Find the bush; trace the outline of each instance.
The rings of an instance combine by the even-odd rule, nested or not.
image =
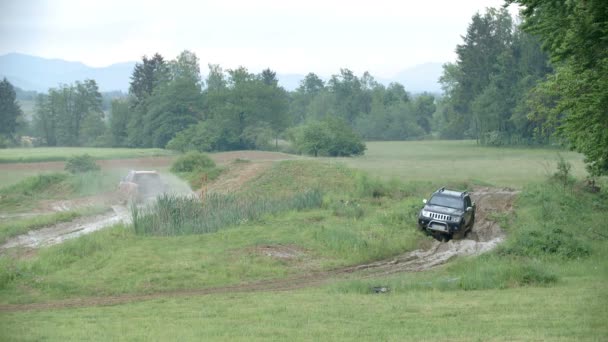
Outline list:
[[[545,230],[528,230],[520,232],[512,243],[502,249],[502,253],[523,256],[535,256],[552,255],[567,259],[579,258],[588,256],[591,252],[590,248],[571,233],[557,227]]]
[[[330,118],[323,121],[312,122],[306,125],[295,128],[289,134],[290,139],[295,147],[299,152],[315,156],[323,155],[335,157],[346,156],[356,156],[361,155],[365,152],[366,147],[361,138],[352,129],[349,124],[342,120],[335,118]]]
[[[214,161],[209,157],[205,154],[195,151],[191,151],[179,157],[178,157],[171,167],[171,171],[176,173],[185,172],[190,172],[199,171],[212,168],[216,166]]]
[[[66,162],[64,169],[72,174],[81,173],[92,171],[98,171],[100,168],[95,162],[94,158],[87,154],[82,154],[84,155],[70,157]]]
[[[197,124],[191,125],[184,130],[178,133],[167,143],[166,148],[172,150],[183,152],[193,151],[206,152],[217,149],[217,141],[219,140],[219,136],[210,126],[207,122],[202,121]]]

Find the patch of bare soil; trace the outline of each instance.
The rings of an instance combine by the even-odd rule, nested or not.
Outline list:
[[[271,166],[273,162],[244,162],[240,163],[231,163],[227,171],[220,175],[219,178],[204,187],[203,190],[209,193],[220,193],[224,194],[237,191],[246,183],[260,174]]]
[[[261,255],[277,259],[285,260],[296,259],[305,256],[305,250],[297,246],[293,245],[263,245],[257,246],[250,250],[255,254]]]
[[[248,160],[254,162],[287,160],[297,158],[296,156],[279,152],[255,151],[231,151],[229,152],[225,152],[210,154],[210,156],[216,163],[223,164],[229,163],[234,161],[238,159],[243,160]]]
[[[169,156],[163,157],[154,157],[134,158],[116,159],[96,160],[96,163],[103,169],[115,169],[119,168],[132,169],[152,169],[166,167],[170,166],[175,157]],[[57,161],[55,162],[45,162],[23,163],[5,163],[0,165],[0,169],[5,170],[17,171],[22,170],[30,170],[34,169],[48,171],[64,171],[65,161]]]
[[[400,272],[414,272],[423,271],[443,264],[455,257],[459,256],[476,255],[491,250],[504,240],[504,233],[497,223],[491,220],[491,213],[507,213],[511,212],[514,200],[518,192],[508,189],[479,188],[471,194],[477,205],[476,223],[471,234],[462,240],[452,240],[446,243],[435,241],[427,248],[412,251],[387,260],[321,272],[307,272],[287,278],[254,282],[222,287],[172,291],[148,294],[125,295],[102,297],[93,297],[72,299],[43,303],[21,304],[0,304],[0,312],[14,311],[56,309],[78,307],[113,305],[137,301],[165,298],[185,297],[225,293],[285,291],[320,285],[333,279],[360,272],[360,277],[366,278],[383,276]],[[276,247],[268,247],[261,248],[262,252],[266,249],[275,254]]]

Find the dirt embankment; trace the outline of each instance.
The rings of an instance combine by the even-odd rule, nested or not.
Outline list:
[[[387,260],[326,271],[305,273],[283,279],[254,282],[222,287],[184,290],[138,295],[126,295],[82,298],[42,303],[25,304],[21,305],[11,304],[0,305],[0,311],[14,311],[112,305],[145,300],[164,298],[196,296],[222,293],[284,291],[319,285],[327,282],[332,279],[338,278],[361,271],[361,278],[378,277],[400,272],[414,272],[427,270],[445,263],[456,256],[476,255],[491,250],[504,240],[505,234],[497,223],[491,219],[491,213],[507,213],[511,212],[514,200],[518,192],[508,189],[479,188],[471,194],[477,205],[476,224],[472,231],[466,238],[459,240],[452,240],[446,243],[435,241],[427,248],[417,250],[403,254]],[[296,247],[290,245],[288,254],[283,246],[264,246],[259,252],[270,257],[284,258],[294,254],[294,250],[303,253]]]

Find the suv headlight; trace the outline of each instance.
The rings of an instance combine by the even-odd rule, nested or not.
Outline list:
[[[430,212],[425,210],[422,210],[421,213],[422,216],[425,217],[429,218],[430,216]]]
[[[461,218],[460,216],[451,216],[451,221],[456,223],[460,222]]]

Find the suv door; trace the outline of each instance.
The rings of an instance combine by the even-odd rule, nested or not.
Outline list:
[[[464,199],[465,207],[465,216],[464,214],[465,220],[465,224],[468,225],[470,224],[472,218],[473,212],[473,210],[467,211],[466,212],[467,208],[472,207],[472,203],[470,198],[467,194]]]

